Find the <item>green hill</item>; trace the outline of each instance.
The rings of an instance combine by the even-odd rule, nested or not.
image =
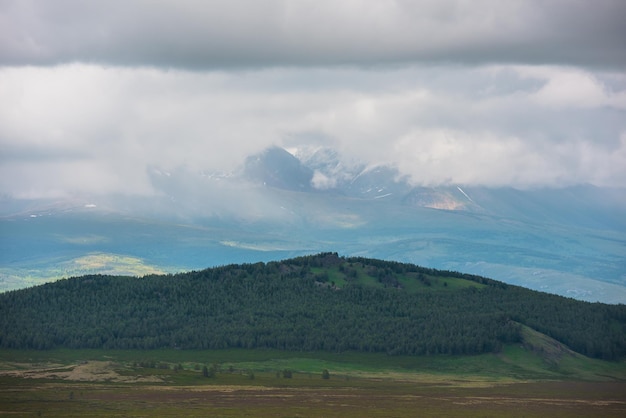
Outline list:
[[[375,352],[396,355],[466,354],[499,353],[506,344],[517,343],[546,348],[546,342],[538,343],[540,334],[567,350],[591,357],[612,360],[626,358],[626,306],[584,302],[534,291],[471,275],[423,268],[414,265],[361,258],[343,258],[332,252],[277,262],[233,265],[174,275],[155,275],[138,278],[94,275],[68,279],[31,288],[0,294],[0,348],[26,349],[76,348],[143,349],[169,348],[190,349],[262,348],[296,351]],[[548,360],[558,355],[551,352],[544,357]]]

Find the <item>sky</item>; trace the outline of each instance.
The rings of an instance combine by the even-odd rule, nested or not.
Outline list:
[[[231,171],[248,156],[269,146],[327,146],[371,164],[392,164],[419,185],[448,184],[527,187],[556,187],[589,183],[599,186],[626,187],[626,4],[621,0],[475,0],[404,1],[400,0],[284,1],[106,0],[0,0],[0,196],[25,199],[68,197],[88,193],[154,194],[148,173],[149,168]]]

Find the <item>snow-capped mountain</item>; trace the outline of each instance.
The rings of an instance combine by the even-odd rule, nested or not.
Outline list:
[[[395,167],[383,164],[369,164],[341,156],[338,152],[329,148],[300,148],[289,151],[278,147],[273,147],[246,160],[243,172],[248,180],[271,187],[287,190],[327,192],[362,199],[389,199],[411,205],[451,210],[476,208],[476,204],[470,206],[471,200],[460,188],[438,188],[414,187]]]

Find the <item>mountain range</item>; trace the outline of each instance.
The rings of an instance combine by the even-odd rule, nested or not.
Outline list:
[[[154,191],[150,196],[86,195],[54,200],[17,200],[7,197],[0,198],[0,291],[74,275],[96,272],[134,274],[183,271],[241,262],[268,261],[331,250],[347,256],[363,256],[418,264],[422,266],[478,274],[525,287],[591,301],[626,304],[626,190],[583,185],[528,189],[451,184],[428,186],[402,175],[394,165],[364,163],[330,148],[305,146],[288,149],[273,147],[251,156],[230,172],[198,171],[185,166],[169,170],[153,165],[146,170]]]

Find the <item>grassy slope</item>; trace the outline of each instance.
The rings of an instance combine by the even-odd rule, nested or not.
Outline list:
[[[24,350],[0,350],[0,363],[3,370],[15,369],[17,364],[41,364],[50,363],[66,365],[88,360],[113,361],[125,367],[141,361],[152,361],[165,364],[171,369],[180,363],[185,370],[194,370],[204,365],[219,364],[222,370],[230,369],[270,374],[287,369],[303,374],[319,376],[325,368],[334,376],[348,377],[387,378],[418,381],[501,382],[536,380],[626,380],[626,361],[609,362],[587,358],[571,351],[546,336],[528,329],[524,343],[506,346],[500,353],[471,356],[390,356],[383,354],[365,353],[291,352],[275,350],[245,350],[241,349],[221,350],[56,350],[46,351]],[[554,343],[561,347],[555,350]]]
[[[108,253],[97,252],[69,260],[51,260],[31,265],[27,268],[0,267],[0,277],[3,279],[0,284],[0,291],[5,291],[44,284],[65,278],[74,277],[90,274],[100,274],[134,276],[143,276],[153,274],[166,274],[163,270],[145,263],[144,260],[134,257]]]

